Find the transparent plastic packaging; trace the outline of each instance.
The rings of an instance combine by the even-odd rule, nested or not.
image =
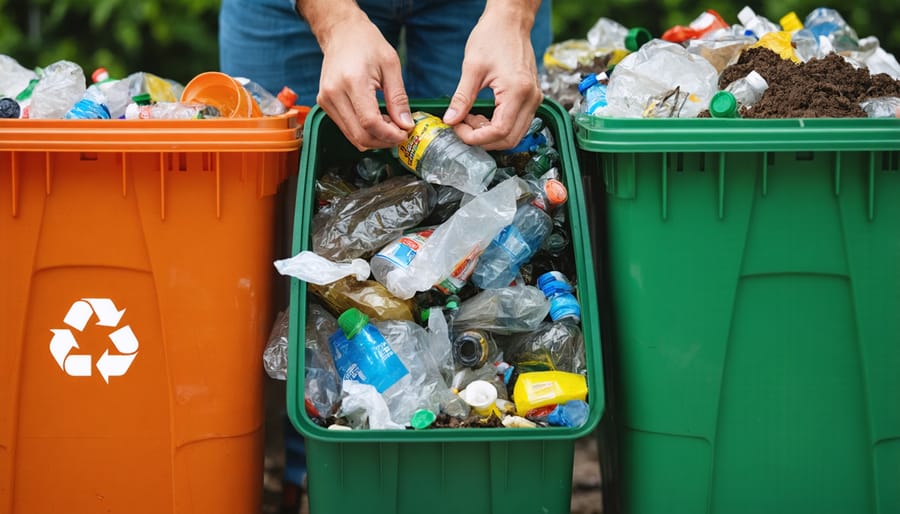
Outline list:
[[[454,331],[473,329],[480,329],[499,334],[530,332],[536,329],[547,316],[550,308],[550,303],[541,291],[535,287],[526,285],[484,290],[471,298],[461,303],[453,324]]]
[[[276,116],[285,113],[287,108],[276,95],[267,90],[259,84],[245,77],[232,77],[249,92],[251,96],[258,104],[262,113],[268,116]]]
[[[300,280],[319,285],[326,285],[351,275],[358,281],[368,280],[370,273],[370,267],[368,262],[362,259],[354,259],[349,262],[333,262],[310,251],[303,251],[290,258],[274,261],[274,265],[280,274],[294,277]]]
[[[343,261],[361,257],[366,258],[407,230],[418,225],[429,215],[435,204],[435,192],[430,184],[411,176],[391,178],[371,187],[357,190],[344,197],[338,199],[319,210],[312,220],[312,234],[313,252],[332,261]]]
[[[402,430],[405,426],[393,421],[386,400],[373,386],[352,380],[344,380],[341,387],[342,391],[341,407],[337,415],[347,420],[352,429],[363,429],[382,430],[391,429]]]
[[[737,16],[744,28],[753,33],[758,39],[767,33],[780,31],[780,27],[776,24],[764,17],[756,14],[750,6],[746,6],[738,12]]]
[[[896,97],[881,97],[869,99],[859,104],[867,114],[869,118],[896,118],[900,112],[900,98]]]
[[[307,315],[307,324],[305,328],[305,377],[304,384],[305,400],[311,415],[326,418],[335,413],[340,401],[341,389],[341,381],[336,369],[329,346],[328,339],[332,333],[339,329],[335,318],[322,307],[314,303],[309,303]],[[285,331],[289,322],[285,319],[284,326]]]
[[[75,103],[69,111],[64,116],[65,119],[110,119],[111,115],[107,106],[108,100],[104,94],[94,86],[90,86],[86,91],[83,97]]]
[[[394,297],[384,286],[373,280],[356,281],[354,277],[347,277],[325,285],[308,284],[308,288],[333,314],[338,315],[348,309],[356,308],[374,320],[385,320],[389,319],[406,320],[413,320],[415,309],[411,302]]]
[[[62,119],[65,115],[84,95],[86,91],[85,78],[82,68],[73,62],[63,60],[55,62],[44,68],[39,80],[32,91],[29,112],[29,117],[36,119]]]
[[[728,85],[724,90],[733,94],[736,101],[743,106],[749,108],[756,104],[762,97],[769,87],[767,82],[757,71],[753,71],[746,76],[737,80]]]
[[[525,372],[557,370],[586,375],[587,370],[586,366],[583,334],[578,323],[569,318],[556,321],[543,323],[531,332],[504,338],[499,341],[507,361],[521,373]]]
[[[14,98],[26,88],[28,87],[30,81],[38,78],[35,72],[20,65],[16,59],[6,55],[0,54],[0,97]]]
[[[125,110],[125,119],[181,119],[183,120],[203,118],[208,106],[201,104],[188,104],[177,102],[159,102],[154,104],[144,105],[139,105],[135,103],[130,103]]]

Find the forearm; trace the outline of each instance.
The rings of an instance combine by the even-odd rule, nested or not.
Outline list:
[[[487,0],[484,11],[483,18],[494,18],[501,21],[507,26],[514,27],[529,33],[533,26],[536,14],[541,3],[541,0]]]
[[[366,14],[360,9],[355,0],[296,0],[296,7],[298,12],[309,24],[321,47],[325,47],[333,34],[336,27],[344,22],[368,21]]]

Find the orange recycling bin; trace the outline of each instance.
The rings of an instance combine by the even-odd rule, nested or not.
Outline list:
[[[273,248],[276,242],[276,191],[289,173],[296,173],[300,133],[295,113],[269,118],[189,120],[0,120],[0,514],[57,513],[197,513],[260,512],[263,470],[263,370],[260,357],[272,323]]]

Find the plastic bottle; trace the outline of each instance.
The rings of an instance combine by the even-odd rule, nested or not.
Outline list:
[[[896,97],[879,97],[867,99],[859,104],[867,114],[869,118],[892,118],[897,117],[900,112],[900,98]]]
[[[15,119],[21,117],[21,110],[18,102],[11,98],[0,98],[0,118],[5,119]]]
[[[731,93],[739,105],[749,108],[756,104],[762,97],[769,86],[766,80],[760,74],[755,71],[751,71],[747,76],[734,81],[724,89]]]
[[[357,281],[351,276],[323,286],[312,284],[308,284],[309,291],[316,295],[333,313],[340,313],[352,308],[356,308],[374,320],[413,320],[414,308],[410,301],[401,300],[395,297],[382,285],[373,280]]]
[[[481,329],[500,334],[531,332],[538,328],[549,312],[550,303],[540,290],[531,286],[515,286],[484,290],[471,298],[462,302],[454,321],[454,330]]]
[[[498,351],[496,343],[489,332],[482,330],[465,330],[458,334],[453,341],[452,348],[452,353],[454,361],[458,366],[476,369],[481,367],[487,363],[496,355]]]
[[[532,151],[532,155],[524,167],[524,172],[526,175],[541,176],[557,166],[560,160],[560,156],[557,150],[548,144],[534,148]]]
[[[483,289],[499,288],[509,285],[516,276],[522,264],[526,262],[537,252],[544,240],[552,230],[554,224],[544,208],[552,209],[564,203],[568,197],[565,186],[557,180],[551,179],[543,182],[543,194],[539,196],[540,200],[522,205],[517,210],[512,223],[502,230],[479,258],[472,276],[473,283]]]
[[[733,94],[727,91],[720,91],[713,96],[709,106],[709,113],[712,118],[740,118],[738,103]]]
[[[125,111],[125,119],[202,119],[206,110],[206,106],[199,104],[185,104],[178,102],[159,102],[149,105],[139,105],[135,102],[128,105]]]
[[[30,106],[34,89],[40,80],[36,79],[32,79],[28,84],[15,98],[19,105],[21,112],[20,116],[23,118],[30,118]]]
[[[126,107],[132,102],[132,97],[129,90],[129,85],[126,81],[113,79],[109,75],[106,69],[101,67],[96,69],[91,76],[94,84],[87,89],[95,88],[99,88],[105,96],[107,101],[106,105],[110,113],[110,117],[114,119],[124,118]]]
[[[468,194],[476,195],[486,190],[497,167],[493,158],[484,149],[467,145],[458,138],[452,128],[444,123],[438,117],[417,110],[412,114],[415,125],[410,134],[408,139],[397,147],[398,157],[402,164],[427,182],[452,186]]]
[[[12,57],[5,55],[0,55],[0,97],[4,96],[12,98],[16,96],[26,88],[32,80],[37,80],[37,73],[22,66]]]
[[[831,8],[819,7],[810,12],[804,21],[804,29],[810,31],[816,38],[825,37],[836,52],[851,51],[858,48],[858,37],[854,29],[848,25],[839,12]]]
[[[681,43],[690,39],[694,39],[699,38],[705,34],[716,30],[729,28],[729,25],[716,10],[709,9],[702,13],[687,26],[676,26],[669,29],[662,35],[661,39],[675,43]]]
[[[183,89],[183,87],[173,81],[164,79],[151,73],[143,72],[135,72],[128,76],[124,79],[129,86],[129,93],[131,97],[137,96],[146,93],[150,95],[153,102],[176,102],[180,99]]]
[[[367,258],[408,230],[418,225],[429,215],[435,204],[435,191],[431,185],[410,175],[388,179],[371,187],[359,189],[319,210],[312,219],[312,250],[321,256],[336,262],[361,257]]]
[[[770,32],[776,32],[780,30],[779,26],[762,16],[756,14],[750,6],[746,6],[739,11],[737,16],[744,28],[749,31],[758,38]]]
[[[573,288],[566,276],[558,271],[550,271],[538,277],[537,285],[548,299],[550,302],[550,308],[549,315],[554,322],[563,319],[570,319],[576,323],[580,323],[581,315],[580,306],[573,293]]]
[[[584,101],[582,105],[582,112],[592,115],[598,109],[607,105],[606,93],[607,91],[608,77],[605,72],[598,74],[590,74],[582,80],[578,87],[579,92],[584,96]]]
[[[575,400],[585,400],[588,392],[586,379],[584,375],[559,371],[541,371],[535,372],[521,373],[516,380],[513,391],[513,400],[516,406],[517,413],[522,416],[534,409],[548,405],[565,403]]]
[[[577,322],[570,318],[564,318],[557,321],[542,323],[530,332],[518,334],[503,341],[504,357],[519,373],[555,370],[576,373],[586,373],[586,367],[583,334]]]
[[[83,97],[86,90],[85,77],[81,67],[71,61],[57,61],[44,68],[42,74],[31,95],[31,103],[29,109],[29,117],[39,119],[62,119],[75,103]]]
[[[263,114],[269,116],[274,116],[283,114],[291,105],[285,105],[279,97],[269,91],[259,84],[245,77],[232,77],[248,91],[259,106]]]
[[[578,428],[586,423],[590,413],[588,403],[582,400],[572,400],[565,403],[557,405],[547,416],[547,422],[551,425],[572,428]]]
[[[65,119],[110,119],[110,113],[106,104],[108,101],[105,95],[97,88],[92,87],[87,89],[83,97],[73,105],[71,109],[64,116]]]

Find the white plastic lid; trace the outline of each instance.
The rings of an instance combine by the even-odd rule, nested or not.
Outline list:
[[[746,27],[753,21],[756,15],[750,6],[745,6],[737,15],[737,16],[743,26],[744,25]]]
[[[764,90],[768,88],[768,83],[759,73],[754,70],[749,73],[745,78],[751,87],[755,90]]]
[[[459,396],[470,405],[474,408],[481,409],[488,407],[497,399],[497,389],[491,384],[484,380],[475,380],[468,385],[463,391],[460,391]]]

